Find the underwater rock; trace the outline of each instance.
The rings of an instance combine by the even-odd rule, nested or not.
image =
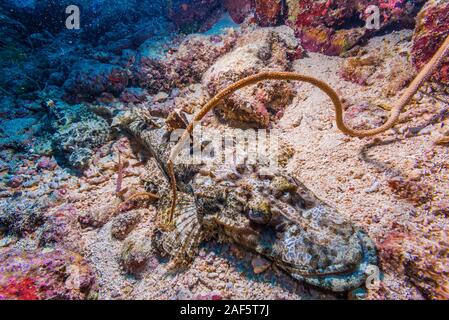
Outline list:
[[[130,39],[132,42],[139,41],[138,37],[147,38],[156,35],[168,30],[167,21],[165,15],[167,0],[154,0],[150,1],[132,0],[111,2],[106,0],[84,0],[85,4],[83,5],[84,27],[82,28],[83,36],[91,41],[96,41],[95,37],[99,37],[100,41],[104,43],[106,39],[113,41],[120,39]]]
[[[342,79],[364,86],[374,86],[381,80],[386,80],[386,85],[377,99],[382,99],[394,96],[400,91],[407,86],[416,75],[409,55],[401,52],[390,59],[388,65],[386,63],[385,54],[379,49],[375,49],[367,52],[359,47],[348,52],[348,56],[343,61],[340,69],[338,73]],[[378,103],[385,104],[385,102],[379,100]]]
[[[55,120],[51,122],[53,128],[55,132],[53,135],[53,143],[57,151],[63,156],[70,166],[79,169],[86,167],[92,154],[94,149],[99,147],[103,144],[108,141],[110,134],[110,129],[108,123],[102,118],[93,113],[85,105],[75,105],[71,106],[61,102],[57,102],[54,106],[50,108],[51,119]]]
[[[283,22],[284,17],[283,17],[285,9],[283,0],[224,0],[224,6],[229,13],[234,22],[241,24],[248,16],[254,15],[256,23],[263,27],[276,26],[278,23]]]
[[[125,103],[139,103],[144,102],[147,100],[147,96],[148,94],[145,89],[140,88],[136,87],[129,87],[131,88],[126,88],[122,93],[120,97],[120,100]]]
[[[16,96],[24,94],[30,94],[37,90],[41,89],[43,85],[43,81],[47,73],[47,62],[45,57],[38,55],[31,56],[28,49],[14,48],[5,48],[2,50],[0,49],[1,62],[0,71],[2,75],[0,78],[0,93],[3,94],[5,93],[10,96]]]
[[[358,104],[351,106],[346,110],[344,118],[346,122],[352,127],[357,130],[364,130],[376,128],[384,123],[387,116],[386,111],[368,102],[363,102]]]
[[[259,256],[258,256],[254,258],[253,258],[251,262],[253,269],[254,273],[257,274],[265,272],[271,265],[271,262]]]
[[[203,76],[203,84],[211,97],[229,85],[242,78],[263,71],[271,70],[284,71],[291,69],[288,57],[289,52],[296,51],[298,43],[294,35],[293,30],[286,26],[281,27],[260,29],[244,35],[237,40],[236,49],[220,58]],[[270,120],[276,118],[286,105],[290,103],[293,97],[293,91],[291,85],[282,81],[267,81],[262,83],[239,90],[228,98],[216,109],[216,113],[225,120],[243,123],[258,127],[268,127]]]
[[[135,62],[131,68],[132,76],[132,83],[137,86],[147,89],[149,93],[156,93],[161,90],[168,89],[166,78],[167,71],[164,62],[167,48],[171,42],[170,38],[163,37],[161,38],[149,39],[142,44],[138,49],[135,59]]]
[[[413,79],[417,74],[415,71],[410,57],[408,55],[404,57],[399,56],[393,59],[389,68],[385,76],[388,81],[388,85],[384,93],[388,96],[395,96],[398,92],[406,87]],[[372,82],[376,80],[373,79]]]
[[[189,114],[193,114],[206,104],[210,98],[208,93],[204,87],[200,84],[194,84],[184,88],[177,93],[177,95],[174,99],[174,109],[181,110]]]
[[[154,103],[158,103],[165,102],[169,96],[166,92],[160,91],[162,92],[160,92],[153,96],[152,100]]]
[[[347,81],[353,82],[360,85],[367,85],[367,79],[375,73],[380,62],[380,59],[374,55],[369,55],[365,57],[354,57],[346,59],[343,63],[340,73],[341,78]]]
[[[9,166],[8,162],[7,162],[2,159],[0,159],[0,172],[7,171],[9,167]]]
[[[128,84],[128,74],[126,70],[118,66],[103,63],[93,60],[83,60],[72,67],[73,71],[70,73],[68,78],[65,82],[63,87],[66,93],[66,97],[70,102],[92,101],[95,97],[99,96],[103,93],[109,93],[114,95],[118,95],[125,89]]]
[[[431,58],[444,41],[449,34],[449,2],[442,0],[429,0],[424,6],[418,15],[417,18],[416,26],[413,37],[413,44],[411,52],[413,62],[417,70],[420,70]],[[449,84],[449,58],[446,58],[445,61],[435,74],[434,78],[444,83]]]
[[[319,52],[329,55],[340,55],[374,34],[378,30],[366,28],[366,19],[370,16],[364,12],[370,5],[374,5],[378,7],[380,11],[380,23],[379,28],[383,29],[395,23],[407,26],[412,26],[414,22],[413,17],[417,12],[421,1],[392,0],[387,2],[380,0],[369,1],[367,0],[336,0],[332,1],[326,0],[287,0],[288,12],[287,24],[294,28],[296,33],[299,37],[304,48],[313,52]]]
[[[36,118],[18,118],[0,122],[1,123],[0,130],[0,147],[4,148],[8,147],[16,149],[23,149],[26,145],[30,143],[33,136],[39,129]]]
[[[164,102],[158,103],[151,103],[143,104],[149,111],[153,116],[165,118],[175,109],[175,104],[174,100],[169,100]]]
[[[60,86],[65,80],[74,62],[79,61],[80,50],[84,47],[78,43],[78,40],[71,40],[73,36],[62,33],[56,36],[47,35],[45,39],[40,40],[46,44],[37,45],[32,43],[29,37],[23,44],[19,43],[11,45],[5,44],[0,46],[0,73],[5,76],[0,77],[0,94],[5,93],[10,96],[23,96],[24,99],[33,99],[43,93],[51,91],[51,85],[56,85]]]
[[[387,234],[384,240],[378,244],[380,258],[384,268],[397,270],[405,273],[410,280],[419,290],[422,295],[427,299],[447,300],[447,294],[449,287],[449,282],[447,278],[448,271],[448,254],[449,250],[448,243],[448,233],[445,231],[439,231],[437,236],[438,242],[432,239],[425,238],[417,238],[414,234],[394,230]]]
[[[115,238],[119,240],[124,240],[129,233],[130,233],[140,220],[140,214],[131,211],[118,216],[113,220],[111,228],[111,235]]]
[[[194,32],[198,30],[203,22],[212,14],[212,12],[221,6],[221,0],[172,0],[172,6],[169,10],[168,16],[177,26],[182,32],[189,33]]]
[[[236,23],[240,24],[244,22],[245,18],[249,16],[254,10],[253,0],[224,0],[223,4],[225,8],[235,23]]]
[[[277,25],[280,21],[282,17],[283,11],[283,0],[254,0],[254,3],[256,15],[256,19],[258,24],[263,27],[273,26]]]
[[[13,176],[7,181],[6,185],[11,188],[17,188],[21,186],[24,180],[23,177],[19,176]]]
[[[22,249],[10,249],[6,250],[2,250],[0,256],[0,264],[2,268],[0,275],[0,300],[6,299],[17,300],[78,299],[86,299],[95,293],[95,277],[93,272],[87,263],[80,255],[60,249],[42,249],[26,251]]]
[[[151,18],[145,17],[141,22],[128,24],[125,27],[121,24],[104,35],[100,40],[106,51],[111,52],[118,55],[122,54],[127,50],[135,50],[146,41],[156,38],[173,36],[173,30],[175,30],[175,26],[164,17],[153,17]]]
[[[176,110],[169,114],[165,121],[167,126],[169,129],[169,131],[173,131],[179,129],[186,129],[189,123],[184,113],[177,110]]]
[[[152,247],[151,242],[147,237],[143,236],[136,235],[127,239],[124,243],[121,251],[119,261],[121,265],[125,272],[135,275],[139,273],[145,266],[149,258],[152,251],[153,251]]]
[[[76,224],[76,218],[77,210],[73,207],[69,205],[65,205],[54,213],[46,216],[45,222],[38,234],[38,243],[39,247],[57,246],[77,253],[82,253],[84,248],[84,242],[80,231]]]
[[[44,156],[41,159],[37,164],[37,168],[39,169],[46,170],[53,170],[57,167],[57,163],[52,159]]]
[[[302,44],[305,49],[312,52],[319,52],[326,55],[337,56],[347,51],[362,41],[365,37],[366,31],[362,28],[357,28],[346,30],[341,30],[335,31],[330,28],[321,26],[317,27],[304,27],[299,31],[299,35]]]
[[[139,86],[147,89],[149,93],[155,94],[161,91],[169,91],[174,87],[180,87],[200,81],[203,74],[219,57],[232,49],[236,37],[234,33],[230,32],[231,33],[220,36],[190,35],[174,50],[162,50],[170,44],[169,40],[165,39],[147,41],[139,48],[135,63],[132,68],[132,73],[133,83]]]
[[[116,207],[114,204],[107,204],[102,206],[92,208],[85,212],[82,212],[78,217],[78,221],[82,228],[99,228],[106,224],[111,218],[114,211]]]
[[[172,84],[172,86],[179,87],[201,81],[202,76],[206,71],[218,58],[232,49],[235,41],[235,34],[232,32],[219,36],[214,36],[192,35],[182,42],[175,54],[170,57],[168,64],[170,66],[169,71],[169,79]]]
[[[55,72],[51,73],[48,79],[48,83],[52,85],[62,86],[64,83],[66,79],[64,73],[62,72]]]
[[[43,229],[40,235],[39,240],[39,246],[43,247],[54,244],[61,244],[68,235],[70,231],[69,224],[65,221],[64,221],[62,213],[58,212],[58,215],[52,216],[46,219],[46,223],[44,224]]]
[[[44,214],[46,210],[50,205],[49,200],[40,198],[36,199],[19,198],[13,197],[0,203],[0,229],[7,233],[21,236],[34,231],[45,222],[45,218]]]

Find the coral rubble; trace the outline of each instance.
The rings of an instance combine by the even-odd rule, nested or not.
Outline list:
[[[0,263],[2,267],[2,272],[0,275],[0,299],[34,300],[63,299],[83,299],[95,297],[95,279],[92,270],[86,262],[80,255],[59,249],[46,249],[30,251],[24,251],[16,249],[12,249],[1,252]]]

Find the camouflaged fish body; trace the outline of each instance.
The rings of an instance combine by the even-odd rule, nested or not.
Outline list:
[[[357,228],[341,214],[318,198],[299,181],[283,173],[271,173],[263,168],[243,166],[233,168],[223,165],[188,166],[182,165],[175,166],[175,173],[178,181],[179,197],[175,213],[175,229],[167,233],[162,233],[158,240],[160,247],[170,255],[177,259],[186,260],[193,257],[199,244],[207,237],[215,236],[233,241],[254,252],[261,254],[295,278],[321,288],[337,292],[347,291],[362,286],[367,278],[367,268],[377,262],[374,244],[364,232]],[[169,135],[166,130],[162,119],[142,116],[134,112],[128,112],[115,119],[117,124],[128,131],[142,143],[153,155],[160,169],[167,175],[166,163],[170,150],[174,143],[169,142]],[[160,206],[162,210],[168,210],[170,203],[170,195],[167,180],[152,184],[161,197]]]

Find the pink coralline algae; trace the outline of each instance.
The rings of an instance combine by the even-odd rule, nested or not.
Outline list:
[[[39,169],[46,170],[53,170],[56,168],[57,164],[54,160],[48,157],[42,157],[40,161],[38,162],[37,166]]]
[[[418,15],[416,27],[413,37],[412,58],[414,64],[418,71],[427,63],[449,34],[449,2],[446,0],[431,0],[427,2]],[[440,67],[438,72],[434,75],[436,79],[444,83],[449,83],[449,58],[446,58],[445,63]]]
[[[380,19],[380,29],[384,28],[395,22],[410,26],[413,22],[413,17],[417,9],[417,5],[423,1],[389,0],[390,1],[379,0],[287,0],[288,10],[288,24],[295,29],[297,36],[301,38],[303,47],[308,50],[314,52],[320,52],[329,55],[338,55],[350,49],[375,33],[378,30],[366,28],[366,22],[371,13],[366,11],[369,6],[373,5],[379,7]]]
[[[241,23],[248,17],[254,16],[257,24],[263,27],[275,26],[282,22],[286,11],[284,0],[224,0],[224,6],[229,13],[234,22]]]
[[[203,84],[210,96],[215,95],[237,79],[265,70],[288,70],[290,66],[288,59],[289,53],[295,53],[298,47],[297,40],[292,30],[284,25],[276,28],[265,28],[252,32],[244,34],[238,39],[236,45],[237,49],[219,58],[206,72],[203,77]],[[289,104],[293,98],[293,88],[286,82],[271,81],[260,85],[244,88],[224,99],[223,103],[215,111],[220,118],[235,123],[243,123],[252,127],[263,128],[269,127],[272,120],[276,121],[285,106]]]
[[[244,22],[244,20],[254,12],[254,0],[224,0],[224,6],[226,10],[227,10],[234,22],[239,23],[239,24]]]
[[[122,93],[120,97],[120,100],[125,103],[138,103],[146,101],[148,93],[144,89],[136,87],[129,87],[131,88],[126,88]]]
[[[179,29],[186,31],[196,31],[201,25],[211,14],[215,10],[220,7],[220,0],[190,0],[178,1],[174,0],[172,6],[169,10],[169,18],[176,24]]]
[[[25,278],[21,280],[11,279],[8,286],[4,291],[5,292],[0,293],[0,299],[6,299],[15,298],[18,300],[39,300],[37,289],[32,279]]]
[[[282,0],[255,0],[255,4],[256,20],[259,25],[264,27],[277,25],[281,18],[283,13],[284,5]]]
[[[200,81],[203,74],[220,56],[228,52],[233,48],[236,36],[232,33],[218,36],[192,35],[187,37],[179,46],[176,50],[169,50],[166,54],[154,55],[152,50],[148,50],[145,43],[140,49],[135,63],[132,68],[133,81],[136,86],[143,87],[151,94],[155,94],[163,90],[169,91],[174,87],[179,88]],[[151,49],[154,44],[147,44]]]
[[[1,252],[0,257],[0,300],[29,300],[52,299],[85,299],[89,297],[93,297],[95,284],[95,281],[93,273],[82,257],[74,253],[57,249],[47,249],[31,251],[25,251],[14,249],[8,249]]]

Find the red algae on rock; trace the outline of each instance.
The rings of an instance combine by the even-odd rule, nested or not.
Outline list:
[[[420,70],[432,57],[435,52],[441,45],[449,34],[449,2],[444,0],[429,0],[424,6],[418,15],[415,31],[413,37],[413,45],[411,54],[413,62],[417,70]],[[449,84],[449,56],[434,75],[435,79],[447,84]]]
[[[78,254],[60,249],[40,249],[32,251],[25,251],[17,249],[7,249],[1,251],[0,258],[0,265],[2,266],[0,276],[0,300],[5,299],[11,300],[86,299],[93,296],[95,292],[95,278],[91,269],[84,259]]]
[[[284,8],[283,0],[255,0],[255,5],[256,19],[259,25],[263,27],[272,26],[277,25],[281,18],[283,14]]]
[[[382,29],[396,22],[405,25],[412,25],[413,21],[413,15],[416,11],[419,1],[411,2],[407,2],[403,0],[393,0],[386,3],[380,0],[373,1],[363,0],[287,0],[288,12],[288,18],[286,23],[295,29],[296,33],[301,40],[304,48],[313,52],[319,52],[329,55],[339,55],[345,52],[374,34],[376,30],[372,29],[366,28],[366,20],[369,16],[364,12],[369,6],[373,5],[379,8],[380,15],[379,28]]]
[[[245,19],[253,15],[254,15],[255,21],[258,25],[264,27],[275,26],[282,22],[283,22],[286,10],[286,6],[284,0],[224,0],[224,6],[229,13],[234,22],[239,23],[243,23]]]
[[[254,12],[254,0],[224,0],[224,6],[230,15],[234,22],[239,23],[239,24],[244,22],[245,18],[247,18],[250,14]]]

